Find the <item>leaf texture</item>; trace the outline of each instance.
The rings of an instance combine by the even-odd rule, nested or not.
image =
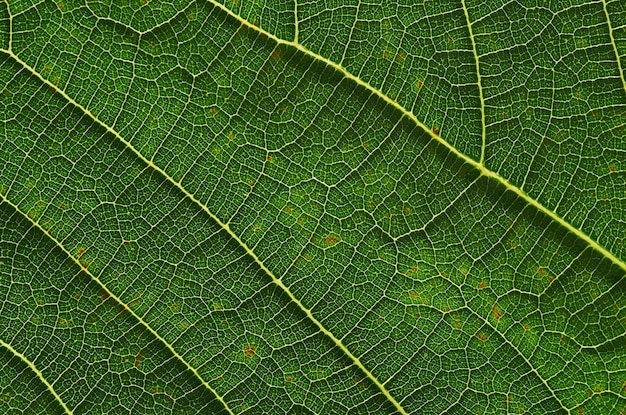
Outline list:
[[[626,9],[621,1],[411,1],[407,2],[137,1],[46,0],[39,3],[4,1],[0,10],[0,413],[447,414],[617,414],[626,412],[626,86]]]

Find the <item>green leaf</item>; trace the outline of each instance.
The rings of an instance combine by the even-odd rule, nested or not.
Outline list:
[[[0,4],[0,413],[78,413],[501,414],[605,414],[626,412],[626,12],[622,0],[589,2],[545,1],[286,2],[229,0],[224,2],[49,0]]]

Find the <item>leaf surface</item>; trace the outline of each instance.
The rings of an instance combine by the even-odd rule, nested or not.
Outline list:
[[[57,1],[0,3],[0,335],[0,413],[197,413],[384,414],[623,413],[626,409],[626,129],[626,12],[620,0],[589,2],[490,1],[356,2],[135,2]]]

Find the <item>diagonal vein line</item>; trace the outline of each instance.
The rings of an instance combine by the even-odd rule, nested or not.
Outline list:
[[[37,376],[41,382],[45,385],[48,390],[55,398],[63,408],[66,414],[73,415],[73,412],[70,410],[51,384],[49,383],[43,375],[37,368],[32,361],[31,361],[24,355],[16,350],[9,344],[0,339],[0,346],[4,347],[25,363]]]
[[[213,393],[217,400],[219,400],[230,414],[234,415],[234,413],[228,406],[222,396],[203,379],[196,368],[189,364],[178,352],[174,350],[173,346],[159,334],[130,307],[111,291],[107,287],[100,279],[81,264],[79,259],[75,257],[66,249],[64,245],[50,234],[44,230],[40,224],[23,212],[3,194],[0,194],[3,203],[7,203],[26,218],[32,225],[38,229],[49,238],[84,272],[88,275],[112,298],[130,314],[153,335],[158,340],[167,347],[170,352],[188,368],[205,387]],[[49,385],[33,365],[29,365],[47,385]],[[29,362],[23,357],[11,348],[14,353],[22,358],[25,362]],[[58,397],[54,391],[49,387],[54,395]],[[4,344],[0,339],[0,344]]]
[[[611,42],[616,58],[619,74],[625,94],[626,94],[626,79],[624,75],[624,71],[622,67],[619,52],[617,48],[617,44],[613,35],[614,29],[613,31],[612,25],[609,14],[607,8],[607,0],[601,0],[602,2],[604,12],[606,17],[606,21],[608,26],[608,32]]]
[[[122,143],[138,157],[144,163],[158,172],[169,182],[179,189],[183,195],[191,200],[234,239],[257,264],[263,271],[269,275],[274,283],[287,294],[292,301],[297,305],[318,328],[321,332],[328,336],[339,349],[352,360],[355,365],[379,388],[381,392],[394,406],[398,412],[404,415],[409,415],[378,379],[361,363],[359,359],[350,352],[347,347],[315,318],[310,310],[305,307],[289,289],[238,236],[231,230],[229,225],[216,216],[209,208],[170,176],[165,171],[141,154],[132,144],[122,137],[119,133],[92,114],[84,107],[70,97],[62,89],[57,89],[57,93],[61,94],[67,101],[85,113]],[[193,372],[206,388],[210,390],[232,415],[233,413],[224,400],[200,375],[197,370],[184,360],[182,356],[175,351],[171,345],[118,297],[114,293],[110,292],[103,282],[96,276],[92,274],[80,264],[79,260],[74,257],[53,237],[49,236],[62,249],[86,272],[121,305],[130,313],[157,338],[180,360]],[[52,83],[42,77],[31,67],[11,51],[6,52],[44,83],[52,87]],[[33,225],[44,231],[39,224],[28,218]],[[2,194],[2,199],[6,201],[19,211],[15,205],[10,202]]]
[[[581,230],[577,228],[530,196],[520,188],[514,185],[494,171],[487,168],[481,163],[464,154],[451,144],[434,132],[416,117],[414,113],[386,95],[383,91],[371,85],[350,72],[342,66],[308,49],[303,45],[290,41],[284,40],[250,23],[221,4],[211,0],[209,1],[248,28],[266,36],[279,44],[289,46],[318,61],[323,63],[339,72],[346,78],[369,91],[405,116],[411,120],[451,153],[476,169],[482,175],[495,180],[504,185],[507,191],[511,191],[527,203],[546,215],[582,240],[599,253],[609,259],[626,273],[626,262],[617,257]]]
[[[485,102],[484,98],[479,65],[479,56],[477,52],[476,41],[473,32],[468,9],[465,3],[465,0],[462,0],[463,9],[466,20],[473,51],[473,55],[475,59],[475,66],[480,104],[481,122],[482,127],[481,136],[482,140],[481,147],[481,153],[479,163],[484,164],[486,145],[486,131],[485,108]]]

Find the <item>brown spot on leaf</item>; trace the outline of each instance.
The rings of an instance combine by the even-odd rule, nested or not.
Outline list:
[[[492,308],[492,312],[496,320],[500,320],[502,318],[503,314],[499,308],[499,307],[496,303]]]
[[[256,354],[256,348],[252,345],[246,345],[244,348],[244,354],[247,358],[251,358],[255,356]]]

